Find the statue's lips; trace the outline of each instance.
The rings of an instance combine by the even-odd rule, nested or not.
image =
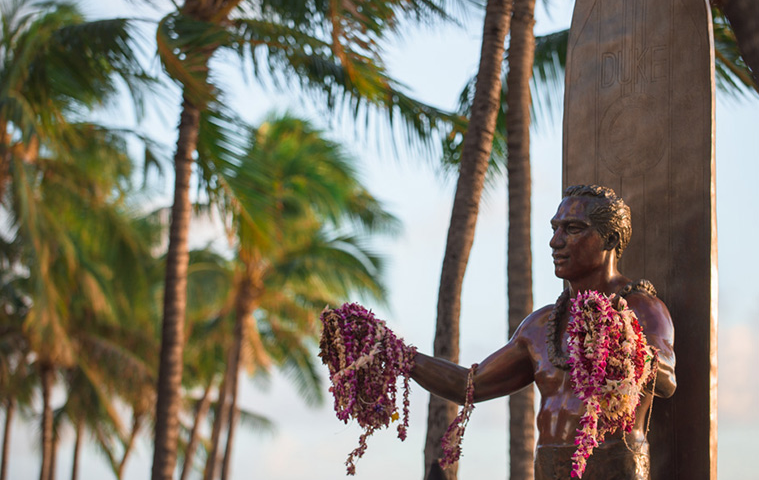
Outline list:
[[[553,255],[552,253],[553,260],[554,265],[559,265],[565,263],[569,260],[569,255],[566,255],[554,253]]]

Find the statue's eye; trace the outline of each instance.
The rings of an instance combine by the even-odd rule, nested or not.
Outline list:
[[[577,225],[571,224],[566,229],[568,233],[573,234],[577,234],[582,232],[583,231],[585,227],[581,225]]]

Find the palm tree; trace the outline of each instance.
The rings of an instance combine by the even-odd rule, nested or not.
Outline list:
[[[76,436],[71,480],[76,480],[79,461],[80,443],[88,432],[107,458],[116,478],[122,478],[125,466],[140,431],[150,418],[155,395],[154,391],[156,356],[155,324],[157,299],[153,294],[153,284],[159,280],[151,270],[155,269],[156,260],[150,252],[157,238],[152,223],[116,212],[97,209],[85,218],[84,226],[72,219],[68,223],[75,232],[87,232],[81,239],[80,249],[87,252],[91,261],[100,267],[107,282],[101,298],[109,305],[107,314],[92,308],[89,302],[70,302],[67,312],[72,316],[67,332],[76,350],[75,362],[72,366],[60,369],[61,383],[67,393],[66,401],[58,410],[60,421],[68,421],[74,428]],[[125,425],[124,414],[128,410],[132,420]],[[78,294],[72,297],[88,300],[91,296]]]
[[[217,407],[212,439],[204,476],[207,480],[216,478],[221,430],[224,424],[228,424],[222,478],[228,477],[237,413],[238,373],[244,365],[251,372],[274,365],[294,365],[312,392],[319,392],[308,346],[314,342],[316,335],[315,312],[327,304],[348,298],[351,293],[368,294],[379,297],[385,292],[376,278],[381,266],[380,259],[366,250],[361,237],[350,233],[350,227],[370,231],[386,228],[395,223],[357,181],[349,160],[337,145],[324,139],[321,133],[305,122],[286,116],[266,122],[253,133],[247,150],[239,164],[216,165],[220,177],[230,190],[219,189],[218,193],[225,196],[230,193],[240,201],[232,202],[219,198],[215,203],[232,207],[225,212],[229,227],[236,237],[237,256],[235,261],[233,307],[234,327],[224,380]],[[255,216],[263,209],[269,210],[270,226],[262,226]],[[274,242],[260,242],[262,227],[273,229]],[[213,152],[201,147],[202,157]]]
[[[14,417],[19,408],[27,409],[31,403],[33,396],[34,374],[28,361],[29,352],[28,343],[22,331],[23,318],[28,307],[26,300],[16,284],[17,278],[10,268],[3,264],[2,284],[0,288],[0,301],[4,307],[0,316],[0,399],[5,411],[2,454],[0,461],[0,480],[7,480],[7,473],[9,462],[9,450],[11,443],[11,430]]]
[[[2,252],[11,267],[24,273],[14,280],[14,286],[29,302],[24,311],[20,333],[34,355],[34,364],[39,372],[43,401],[43,459],[40,478],[51,478],[54,466],[54,416],[49,396],[57,373],[77,368],[88,374],[93,386],[108,383],[96,375],[106,363],[103,359],[91,357],[105,345],[102,324],[114,323],[116,318],[129,318],[132,323],[140,318],[131,302],[144,306],[144,299],[136,294],[140,285],[130,273],[144,265],[148,250],[118,212],[120,182],[130,175],[130,159],[124,154],[125,144],[121,139],[90,125],[69,125],[72,132],[87,131],[87,144],[77,145],[68,152],[77,162],[56,156],[47,157],[48,150],[41,150],[32,163],[14,157],[11,171],[12,179],[4,207],[13,223],[13,240]],[[119,378],[125,387],[124,369],[108,377],[112,379]],[[128,338],[122,330],[116,336],[115,345]],[[128,364],[120,361],[120,369]],[[131,392],[144,392],[135,388]]]
[[[486,9],[480,62],[469,124],[464,137],[459,176],[454,200],[442,269],[438,299],[436,330],[433,350],[436,357],[441,357],[457,363],[459,352],[459,320],[461,304],[461,291],[466,266],[473,241],[480,200],[489,163],[497,115],[501,102],[501,75],[505,38],[510,26],[512,1],[488,1]],[[456,414],[456,405],[433,395],[429,397],[428,422],[425,449],[425,479],[429,476],[432,468],[442,456],[441,438]],[[456,478],[456,466],[452,466],[448,474],[449,478]]]
[[[58,412],[58,425],[65,417],[80,434],[83,427],[90,431],[110,460],[119,479],[140,426],[148,416],[152,405],[154,378],[152,367],[155,363],[150,353],[155,351],[153,337],[145,332],[153,331],[149,316],[152,312],[150,291],[144,270],[152,263],[151,244],[145,239],[143,222],[127,217],[119,207],[119,198],[100,204],[98,196],[105,194],[109,199],[114,187],[113,180],[102,185],[92,181],[83,181],[86,175],[80,174],[71,179],[64,178],[73,192],[67,192],[58,180],[40,185],[40,189],[51,204],[45,207],[66,229],[65,243],[72,252],[73,262],[60,257],[53,260],[48,280],[60,295],[59,303],[61,332],[68,346],[65,357],[50,358],[48,368],[57,373],[67,391],[67,400]],[[123,406],[129,406],[132,412],[132,428],[128,433],[114,404],[113,398],[119,398]],[[115,460],[112,440],[115,436],[124,445],[120,460]],[[77,155],[79,168],[87,159],[87,155]],[[93,161],[100,161],[103,149],[99,147]],[[83,188],[95,193],[90,196],[80,194]],[[97,144],[97,136],[92,135],[90,145]],[[62,242],[60,233],[53,241]],[[156,239],[156,234],[150,234],[147,239]],[[48,475],[54,475],[52,463]],[[112,153],[108,156],[113,160],[117,155]],[[47,178],[54,178],[48,169]],[[88,215],[81,215],[86,207]]]
[[[530,138],[530,109],[531,105],[530,82],[532,74],[535,44],[534,31],[535,0],[515,0],[508,54],[508,66],[506,104],[508,195],[508,229],[507,250],[508,330],[510,336],[533,310],[530,220],[531,213]],[[509,396],[509,438],[510,480],[531,480],[534,474],[533,455],[535,441],[534,388],[531,386]]]
[[[0,480],[7,480],[7,475],[8,459],[10,443],[10,431],[16,406],[15,399],[11,398],[5,401],[5,423],[3,431],[2,465],[0,467]]]
[[[130,23],[123,19],[104,20],[87,22],[73,4],[55,2],[34,4],[31,0],[11,0],[0,3],[0,187],[0,199],[7,187],[13,157],[21,157],[28,161],[33,161],[40,148],[63,152],[69,143],[83,140],[80,135],[87,132],[77,132],[68,127],[74,118],[105,102],[116,93],[118,84],[116,77],[128,87],[140,108],[143,88],[150,80],[140,68],[129,42],[131,31]]]
[[[68,332],[70,321],[68,311],[74,290],[102,314],[107,307],[102,301],[103,292],[96,277],[98,272],[89,269],[88,259],[82,257],[76,241],[70,235],[69,225],[63,219],[66,215],[62,209],[81,205],[71,201],[72,195],[80,194],[81,185],[75,185],[81,179],[70,176],[76,170],[54,165],[45,158],[38,158],[35,165],[25,165],[16,159],[13,165],[14,182],[12,183],[13,211],[21,213],[15,220],[16,236],[14,240],[25,251],[21,263],[29,269],[29,275],[22,280],[22,289],[30,296],[32,304],[24,319],[24,333],[35,356],[35,364],[39,372],[43,399],[42,432],[43,460],[40,478],[47,479],[50,475],[53,450],[53,412],[50,402],[50,393],[55,382],[56,368],[74,365],[76,348]]]
[[[225,368],[225,351],[232,333],[231,329],[227,327],[229,313],[232,309],[233,274],[234,270],[233,262],[207,248],[190,252],[190,261],[188,275],[188,338],[183,382],[192,413],[189,417],[192,422],[188,429],[188,437],[184,450],[184,459],[180,479],[186,480],[193,469],[195,454],[201,439],[200,431],[210,411],[218,411],[218,405],[214,408],[213,396],[214,390],[218,390],[218,394],[226,390],[226,385],[217,385],[219,376],[224,376]],[[198,400],[191,393],[199,390],[203,392]]]
[[[0,41],[0,201],[11,225],[12,241],[22,253],[16,258],[29,274],[23,285],[25,293],[34,302],[24,318],[24,330],[31,349],[36,354],[43,394],[42,463],[40,479],[48,480],[52,456],[52,412],[49,402],[49,393],[54,380],[54,365],[71,363],[72,354],[62,321],[64,315],[63,296],[51,278],[55,261],[62,261],[72,268],[77,256],[65,234],[66,230],[49,208],[51,199],[41,189],[44,184],[56,184],[55,188],[74,194],[76,182],[65,173],[75,169],[70,151],[88,144],[93,128],[85,128],[74,121],[91,108],[101,104],[117,91],[115,76],[119,77],[137,92],[139,83],[147,78],[138,68],[134,53],[129,45],[129,24],[124,20],[86,22],[74,5],[62,3],[33,4],[27,0],[1,3]],[[111,166],[106,166],[101,172],[112,172]]]

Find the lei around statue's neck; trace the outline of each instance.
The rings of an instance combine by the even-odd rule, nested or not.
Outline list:
[[[557,369],[566,371],[570,370],[568,353],[563,351],[561,345],[561,338],[564,329],[561,326],[561,322],[568,310],[570,299],[577,296],[577,292],[571,292],[568,287],[560,295],[556,301],[548,317],[546,328],[546,342],[548,359]],[[655,297],[657,293],[653,285],[648,280],[642,279],[634,282],[620,275],[619,279],[623,279],[623,283],[619,286],[619,282],[614,282],[615,288],[611,293],[602,292],[609,296],[613,293],[623,297],[625,297],[633,292],[644,292],[651,296]]]

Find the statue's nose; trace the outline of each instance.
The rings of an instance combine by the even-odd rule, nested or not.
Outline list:
[[[549,242],[549,246],[553,249],[561,248],[564,244],[564,239],[561,228],[557,228],[554,232]]]

